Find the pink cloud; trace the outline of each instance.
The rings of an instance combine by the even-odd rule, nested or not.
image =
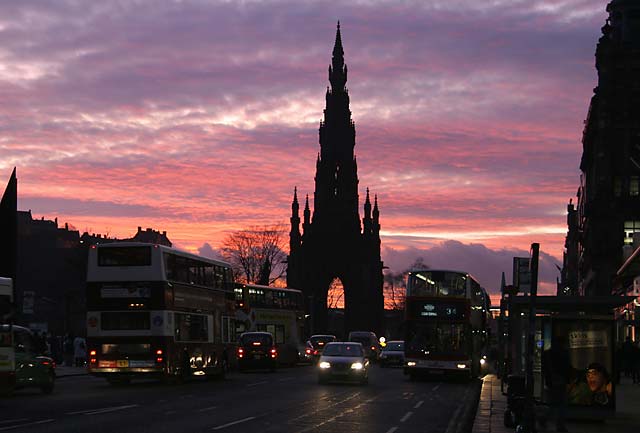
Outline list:
[[[286,1],[262,3],[142,2],[105,2],[81,6],[74,2],[26,1],[0,4],[0,99],[0,172],[18,165],[20,208],[79,227],[126,237],[139,225],[165,230],[176,244],[195,252],[207,243],[214,250],[226,232],[250,226],[288,221],[293,186],[302,194],[313,194],[318,122],[322,115],[336,16],[331,1],[300,2]],[[558,261],[563,251],[566,202],[577,190],[582,124],[596,78],[593,55],[600,28],[606,17],[604,7],[587,0],[474,2],[459,0],[396,3],[370,1],[344,5],[340,9],[353,115],[356,125],[360,186],[379,195],[384,247],[405,251],[454,249],[502,259],[487,263],[497,275],[509,270],[508,254],[527,250],[531,242],[541,242],[546,254]]]

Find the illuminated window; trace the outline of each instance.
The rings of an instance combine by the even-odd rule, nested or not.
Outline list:
[[[620,197],[622,193],[622,179],[619,177],[615,177],[614,180],[614,196],[616,197]]]
[[[640,195],[640,178],[637,176],[631,176],[630,178],[629,191],[630,196],[636,196]]]
[[[640,232],[640,221],[624,221],[624,244],[629,244],[630,246],[633,242],[633,233]]]

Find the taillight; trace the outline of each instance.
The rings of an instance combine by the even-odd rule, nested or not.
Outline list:
[[[374,351],[376,350],[375,346],[371,346],[371,350],[375,350]]]
[[[314,350],[313,354],[316,355],[318,355],[319,351],[318,353],[318,350]]]
[[[158,356],[161,356],[163,353],[164,352],[160,349],[159,348],[156,352],[157,357]]]
[[[243,348],[239,347],[241,348],[238,348],[237,353],[238,358],[243,358],[244,354],[244,352]]]
[[[163,358],[161,357],[157,357],[156,359],[156,363],[161,363],[163,362]]]
[[[96,350],[91,350],[90,352],[90,356],[92,357],[96,356],[97,353]]]
[[[305,353],[309,355],[310,353],[311,355],[311,349],[306,349]]]
[[[272,358],[276,358],[277,356],[277,350],[274,348],[273,347],[270,351],[271,355]]]
[[[89,352],[90,358],[89,360],[90,364],[97,364],[97,351],[95,350],[92,350]]]

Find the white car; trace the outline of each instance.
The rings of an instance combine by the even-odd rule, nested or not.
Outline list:
[[[368,375],[369,361],[366,357],[361,343],[349,342],[331,342],[326,345],[319,360],[317,365],[318,371],[318,381],[321,385],[331,380],[346,381],[356,381],[362,384],[368,384]]]

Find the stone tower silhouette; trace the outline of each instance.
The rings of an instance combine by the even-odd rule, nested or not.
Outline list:
[[[290,243],[290,253],[288,258],[287,281],[289,287],[300,289],[304,292],[311,321],[311,331],[315,333],[327,332],[327,297],[329,286],[336,277],[343,283],[345,306],[345,333],[354,330],[368,330],[382,333],[384,304],[382,291],[383,279],[380,251],[380,237],[379,210],[376,196],[372,207],[368,189],[364,206],[364,217],[360,225],[357,166],[355,154],[355,125],[351,118],[348,91],[346,87],[347,75],[339,23],[338,23],[329,76],[331,86],[327,88],[324,120],[320,122],[319,135],[320,150],[316,163],[314,205],[312,217],[307,195],[303,212],[302,235],[300,231],[299,206],[296,188],[292,204]]]

